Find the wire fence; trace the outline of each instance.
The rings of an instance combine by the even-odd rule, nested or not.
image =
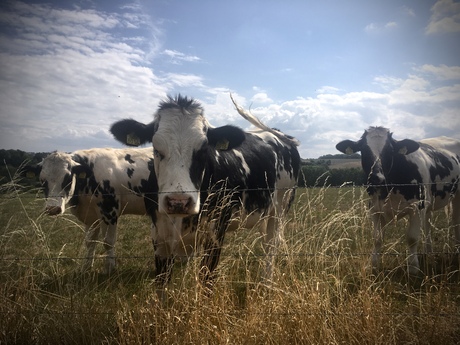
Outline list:
[[[207,192],[241,193],[246,192],[265,192],[284,191],[296,189],[327,188],[334,188],[351,187],[362,188],[366,190],[371,188],[385,190],[391,190],[396,188],[407,187],[432,190],[431,187],[436,186],[439,190],[448,194],[453,194],[457,192],[460,182],[460,178],[447,181],[424,182],[422,183],[415,181],[412,183],[395,183],[365,184],[358,184],[353,181],[346,181],[339,185],[332,185],[327,183],[327,179],[321,184],[317,184],[311,187],[307,186],[284,187],[282,188],[276,186],[272,187],[263,187],[249,188],[247,187],[223,188],[226,184],[225,180],[219,181],[215,184],[217,188],[211,187]],[[111,190],[110,192],[105,191],[106,187],[101,183],[88,193],[81,190],[75,192],[75,195],[87,196],[96,194],[99,196],[112,196],[137,195],[142,196],[146,194],[151,195],[158,195],[171,193],[171,191],[159,191],[149,190],[149,188],[144,186],[125,186],[116,182],[112,185],[109,183]],[[24,185],[12,182],[0,184],[0,198],[9,193],[25,195],[25,192],[33,191],[37,193],[42,191],[43,187],[32,187],[28,184]],[[174,193],[198,193],[206,190],[181,190]],[[88,186],[84,186],[86,191]]]

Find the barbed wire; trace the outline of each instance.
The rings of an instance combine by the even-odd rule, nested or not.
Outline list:
[[[421,257],[449,256],[458,257],[460,264],[460,251],[454,251],[450,252],[446,251],[441,251],[426,253],[409,254],[405,253],[397,252],[365,253],[344,253],[343,250],[337,253],[261,253],[248,253],[244,254],[240,253],[222,253],[218,255],[205,255],[211,257],[218,256],[221,258],[233,258],[237,259],[258,258],[306,258],[310,257],[345,258],[350,258],[369,257],[375,254],[380,256],[401,257],[413,256],[414,255]],[[60,256],[38,257],[28,257],[30,258],[14,256],[16,257],[0,258],[0,261],[7,261],[11,262],[18,261],[27,261],[31,262],[36,261],[71,261],[88,260],[88,257],[82,256]],[[118,255],[113,258],[117,259],[125,260],[130,259],[155,259],[155,254],[150,255]],[[174,258],[181,260],[201,259],[204,255],[197,254],[187,255],[175,255]],[[105,259],[107,255],[101,255],[99,256],[95,256],[94,259]]]
[[[90,193],[76,192],[70,196],[114,196],[136,195],[140,197],[165,194],[176,193],[180,194],[205,192],[210,193],[229,193],[256,192],[267,192],[310,189],[336,188],[351,187],[362,189],[375,188],[384,188],[389,190],[400,187],[425,187],[444,185],[452,186],[452,193],[456,190],[455,186],[460,183],[460,181],[452,182],[453,181],[418,183],[403,183],[399,184],[395,183],[387,184],[355,184],[352,180],[341,184],[340,186],[336,185],[327,185],[305,186],[283,187],[231,188],[212,188],[205,190],[162,191],[135,190],[126,186],[119,187],[124,191],[106,192],[97,188]],[[39,194],[43,192],[41,187],[31,187],[19,185],[8,188],[7,184],[3,184],[4,191],[0,191],[0,198],[14,198],[18,196],[23,196],[32,197],[31,193]],[[47,198],[61,197],[59,196],[50,196]],[[40,199],[35,194],[35,198]]]
[[[44,309],[39,311],[28,308],[23,308],[27,310],[19,311],[0,311],[0,315],[23,315],[25,312],[36,315],[77,315],[81,316],[88,315],[115,316],[119,314],[119,312],[101,312],[93,311],[95,312],[75,311],[53,311]],[[381,312],[377,314],[380,316],[429,317],[435,318],[439,317],[443,318],[452,317],[460,318],[460,316],[456,313],[448,313],[444,312],[432,313],[419,313],[415,312],[411,313],[407,312],[396,313],[398,312],[383,313]],[[325,311],[327,310],[315,312],[307,311],[284,312],[272,311],[269,315],[284,316],[297,316],[301,315],[306,316],[319,316],[323,315],[327,316],[333,314],[337,314],[336,310],[330,311]],[[267,316],[267,312],[257,312],[250,310],[244,312],[240,311],[236,312],[228,312],[226,316],[236,317],[243,314],[254,315]],[[341,312],[338,314],[352,317],[368,317],[374,313],[368,312],[357,311],[355,312]],[[184,312],[183,313],[188,314],[188,312]]]

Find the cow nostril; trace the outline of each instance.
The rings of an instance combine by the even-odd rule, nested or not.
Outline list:
[[[188,213],[190,206],[192,203],[192,199],[191,197],[183,196],[173,197],[165,196],[165,201],[168,213],[175,214],[183,214]]]

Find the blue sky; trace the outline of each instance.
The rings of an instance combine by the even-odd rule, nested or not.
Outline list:
[[[130,117],[150,123],[159,101],[169,94],[189,95],[201,101],[211,124],[218,126],[230,123],[249,129],[249,125],[240,118],[230,101],[230,91],[239,103],[268,124],[298,138],[302,158],[313,158],[335,152],[335,144],[342,139],[358,139],[366,127],[380,125],[390,128],[397,139],[409,138],[416,139],[444,135],[460,138],[460,3],[452,0],[370,1],[366,0],[282,1],[209,1],[147,0],[137,1],[5,1],[0,3],[0,148],[30,151],[67,151],[95,147],[121,147],[108,132],[111,123],[122,118]]]

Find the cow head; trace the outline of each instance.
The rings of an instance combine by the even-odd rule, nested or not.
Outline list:
[[[90,171],[86,166],[81,165],[73,160],[70,154],[59,152],[54,152],[49,155],[40,163],[35,166],[26,166],[23,170],[23,174],[28,177],[38,176],[43,187],[45,196],[45,212],[50,215],[56,215],[64,212],[66,203],[70,200],[74,193],[78,179],[85,179],[89,177]]]
[[[372,185],[381,185],[386,184],[389,175],[394,167],[395,159],[400,155],[406,155],[415,152],[419,147],[418,143],[410,139],[406,139],[398,141],[392,138],[392,134],[387,128],[379,127],[369,127],[358,141],[346,140],[339,142],[336,146],[337,150],[347,154],[351,154],[356,152],[361,151],[361,157],[362,167],[367,177],[367,182]]]
[[[244,130],[233,126],[211,127],[205,118],[202,107],[197,101],[180,95],[175,98],[169,97],[161,103],[152,123],[146,125],[131,119],[122,120],[112,125],[111,132],[117,140],[125,144],[136,146],[148,142],[152,142],[154,155],[154,169],[158,186],[158,212],[177,215],[184,215],[197,214],[200,209],[200,192],[208,159],[215,156],[216,150],[229,150],[241,144],[245,138]]]

